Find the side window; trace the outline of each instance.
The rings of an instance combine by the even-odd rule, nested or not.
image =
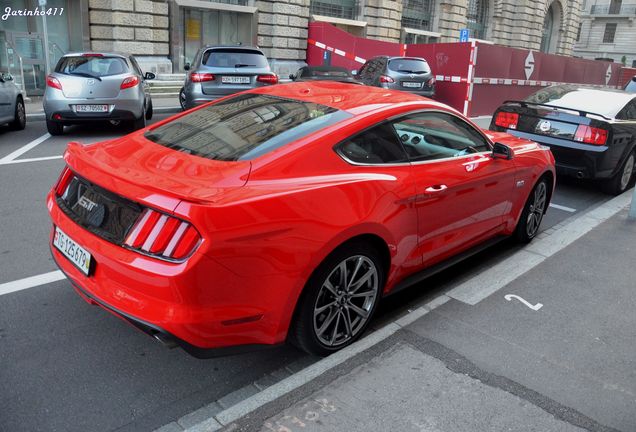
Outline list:
[[[618,119],[633,121],[636,120],[636,99],[634,99],[628,103],[625,107],[617,116]]]
[[[460,118],[450,114],[438,112],[428,112],[409,115],[393,122],[393,126],[408,155],[412,161],[432,160],[462,156],[474,153],[490,151],[490,146],[485,138],[473,127]]]
[[[391,125],[386,122],[363,132],[343,142],[338,148],[338,152],[350,161],[365,164],[380,164],[406,162],[408,158],[402,146],[398,140]]]

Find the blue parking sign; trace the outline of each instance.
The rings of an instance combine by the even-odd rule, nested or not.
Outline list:
[[[460,42],[468,42],[469,40],[469,29],[465,28],[460,30]]]

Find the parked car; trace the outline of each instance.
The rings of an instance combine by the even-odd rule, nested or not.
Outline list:
[[[222,97],[246,90],[278,83],[278,76],[271,71],[267,58],[261,50],[255,47],[245,46],[207,46],[200,49],[195,56],[192,64],[186,64],[184,68],[187,72],[184,86],[181,90],[179,97],[181,106],[184,110]]]
[[[356,74],[356,78],[362,83],[366,85],[398,90],[407,91],[425,97],[433,98],[435,94],[435,78],[426,60],[422,58],[410,57],[398,57],[381,56],[373,58],[365,63]]]
[[[498,108],[491,121],[490,129],[497,131],[504,131],[519,137],[533,140],[550,147],[556,161],[557,172],[562,175],[585,179],[593,179],[601,181],[606,192],[618,195],[634,184],[634,172],[636,137],[636,95],[617,90],[596,88],[577,85],[557,85],[540,90],[523,101],[508,101]]]
[[[24,96],[19,88],[14,84],[13,77],[8,73],[0,73],[0,125],[8,124],[11,129],[18,130],[24,129],[26,125],[26,117],[24,100]]]
[[[177,344],[199,357],[291,341],[299,348],[323,356],[349,345],[364,333],[381,298],[416,282],[508,235],[527,243],[535,237],[553,191],[555,174],[552,154],[544,146],[503,133],[486,133],[453,109],[407,93],[332,82],[302,82],[254,89],[201,107],[115,141],[85,146],[71,142],[63,156],[67,165],[46,200],[53,223],[50,241],[53,258],[83,298],[125,319],[160,340]]]
[[[294,74],[290,74],[288,77],[294,81],[323,81],[327,80],[332,81],[349,83],[360,84],[354,77],[348,69],[342,67],[328,66],[306,66],[301,68]]]
[[[636,93],[636,76],[635,76],[625,85],[624,90],[630,93]]]
[[[146,121],[152,118],[153,111],[152,102],[147,81],[156,78],[152,72],[143,73],[133,55],[99,52],[88,52],[86,53],[69,53],[60,58],[53,72],[47,76],[43,101],[47,130],[52,135],[62,135],[65,126],[89,121],[104,120],[115,122],[127,121],[134,130],[146,127]]]

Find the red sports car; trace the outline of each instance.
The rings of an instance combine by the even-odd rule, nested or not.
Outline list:
[[[493,239],[514,235],[521,241],[529,241],[536,235],[554,187],[554,160],[548,148],[504,133],[484,132],[454,110],[442,104],[403,92],[332,82],[300,83],[258,88],[193,109],[125,137],[92,145],[70,143],[64,156],[67,166],[46,200],[53,223],[50,245],[55,260],[83,298],[104,308],[164,342],[178,344],[193,355],[203,357],[289,341],[314,354],[325,355],[352,343],[364,332],[381,298],[474,252]]]

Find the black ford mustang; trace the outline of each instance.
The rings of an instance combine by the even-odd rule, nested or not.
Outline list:
[[[540,90],[523,101],[507,101],[496,110],[491,121],[490,130],[502,131],[549,146],[554,155],[558,174],[602,181],[605,191],[612,194],[619,194],[635,183],[636,139],[636,94],[630,94],[625,91],[595,88],[577,85],[557,85]]]

